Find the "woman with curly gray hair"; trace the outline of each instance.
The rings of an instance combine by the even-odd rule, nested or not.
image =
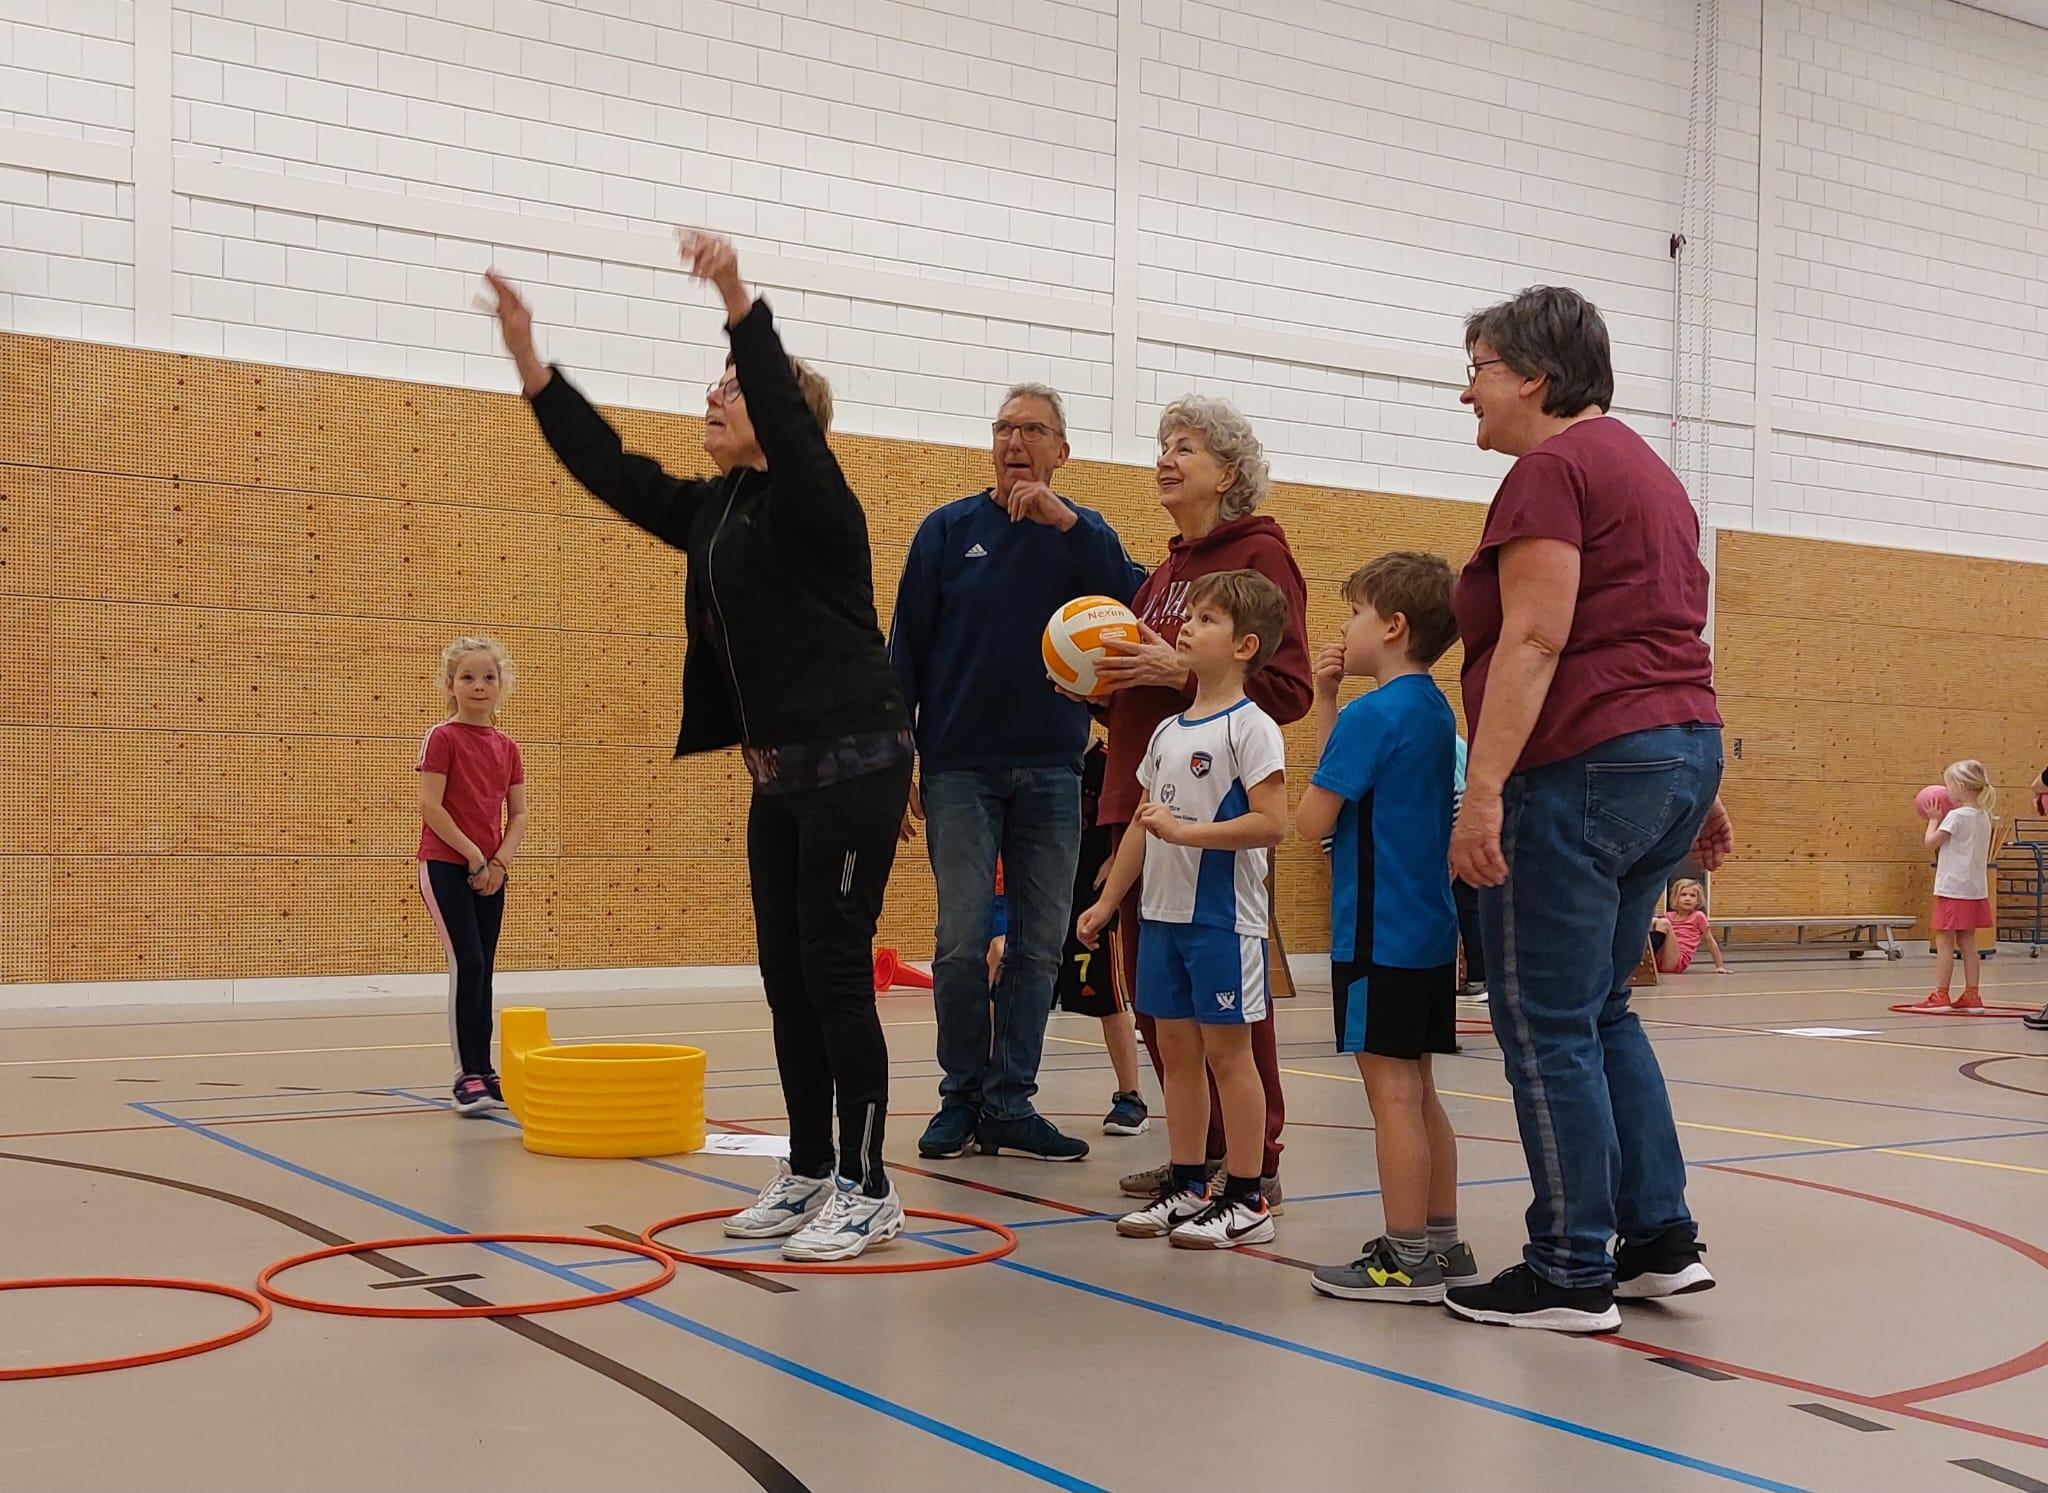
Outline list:
[[[1273,658],[1246,679],[1246,694],[1276,722],[1285,725],[1305,716],[1314,694],[1305,636],[1305,583],[1279,523],[1257,512],[1269,490],[1267,461],[1248,420],[1229,401],[1192,394],[1170,404],[1160,416],[1155,474],[1161,505],[1176,527],[1165,558],[1140,588],[1133,603],[1146,640],[1099,664],[1097,675],[1114,689],[1107,707],[1108,753],[1097,823],[1114,827],[1118,840],[1140,801],[1137,766],[1159,724],[1193,700],[1192,678],[1175,645],[1193,581],[1212,572],[1251,569],[1277,583],[1288,604],[1287,629]],[[1281,1201],[1277,1173],[1284,1108],[1271,1018],[1253,1026],[1253,1051],[1267,1105],[1262,1184],[1269,1206]],[[1134,887],[1116,919],[1112,968],[1120,1008],[1128,1012],[1136,981],[1138,894]],[[1163,1166],[1122,1178],[1122,1190],[1132,1196],[1152,1196],[1164,1183],[1170,1168]],[[1221,1115],[1212,1080],[1208,1157],[1219,1172],[1225,1151]],[[1151,1021],[1140,1016],[1138,1024],[1157,1073],[1164,1073]]]

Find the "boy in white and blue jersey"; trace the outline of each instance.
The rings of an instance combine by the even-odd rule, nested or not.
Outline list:
[[[1305,837],[1332,835],[1332,1008],[1338,1051],[1355,1054],[1372,1108],[1385,1229],[1352,1264],[1315,1270],[1311,1285],[1321,1294],[1355,1300],[1438,1303],[1448,1281],[1477,1275],[1470,1251],[1457,1237],[1455,1138],[1434,1086],[1431,1056],[1455,1051],[1457,922],[1448,863],[1459,744],[1454,712],[1428,671],[1457,637],[1450,566],[1437,555],[1397,551],[1357,571],[1344,588],[1352,613],[1342,636],[1317,659],[1315,717],[1322,743],[1320,760],[1296,816]],[[1338,712],[1337,690],[1344,676],[1372,676],[1378,687]]]
[[[1285,835],[1284,746],[1279,727],[1244,694],[1243,679],[1269,660],[1280,644],[1288,607],[1277,585],[1254,570],[1211,573],[1193,582],[1176,647],[1195,680],[1195,699],[1185,711],[1161,723],[1137,769],[1144,799],[1121,843],[1097,902],[1081,916],[1077,932],[1090,948],[1142,871],[1136,1009],[1154,1018],[1164,1070],[1171,1167],[1154,1201],[1116,1224],[1125,1237],[1166,1237],[1180,1248],[1223,1249],[1272,1240],[1276,1230],[1259,1184],[1265,1132],[1265,1096],[1250,1046],[1253,1027],[1269,1018],[1267,854]],[[1210,1197],[1206,1163],[1209,1099],[1206,1068],[1214,1074],[1224,1122],[1227,1177],[1221,1197]]]

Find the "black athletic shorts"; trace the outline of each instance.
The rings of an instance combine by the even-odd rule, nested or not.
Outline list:
[[[1391,968],[1364,963],[1332,961],[1332,1006],[1337,1050],[1410,1060],[1434,1053],[1450,1054],[1456,1051],[1456,963],[1428,969]]]

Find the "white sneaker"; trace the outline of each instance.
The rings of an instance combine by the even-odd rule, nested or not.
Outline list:
[[[1210,1204],[1207,1194],[1185,1189],[1171,1190],[1163,1187],[1152,1203],[1119,1219],[1116,1225],[1117,1232],[1124,1237],[1141,1238],[1166,1237],[1178,1225],[1201,1214]]]
[[[739,1238],[771,1238],[795,1233],[818,1216],[831,1201],[836,1189],[832,1178],[810,1178],[793,1175],[786,1162],[779,1162],[776,1176],[763,1189],[752,1205],[724,1221],[723,1228],[726,1235]]]
[[[810,1261],[837,1261],[855,1258],[871,1246],[888,1241],[901,1233],[906,1215],[894,1186],[884,1198],[871,1198],[852,1185],[839,1187],[819,1215],[781,1247],[784,1259]]]
[[[1277,1235],[1271,1212],[1262,1198],[1254,1203],[1219,1198],[1198,1214],[1173,1229],[1168,1242],[1176,1247],[1196,1249],[1226,1249],[1272,1241]]]

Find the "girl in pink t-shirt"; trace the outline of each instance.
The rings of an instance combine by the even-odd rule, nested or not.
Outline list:
[[[493,1027],[492,978],[510,868],[523,838],[528,810],[520,748],[494,724],[498,706],[513,684],[513,666],[502,645],[489,637],[464,636],[443,650],[439,680],[448,697],[449,717],[426,732],[416,766],[423,823],[417,854],[420,892],[443,943],[450,969],[450,1036],[457,1060],[452,1109],[465,1116],[504,1104],[490,1054]]]
[[[1687,969],[1702,943],[1708,948],[1717,973],[1729,974],[1722,952],[1714,938],[1704,908],[1704,889],[1699,881],[1681,878],[1673,884],[1669,896],[1669,912],[1653,918],[1651,939],[1658,970],[1663,973],[1680,973]]]

